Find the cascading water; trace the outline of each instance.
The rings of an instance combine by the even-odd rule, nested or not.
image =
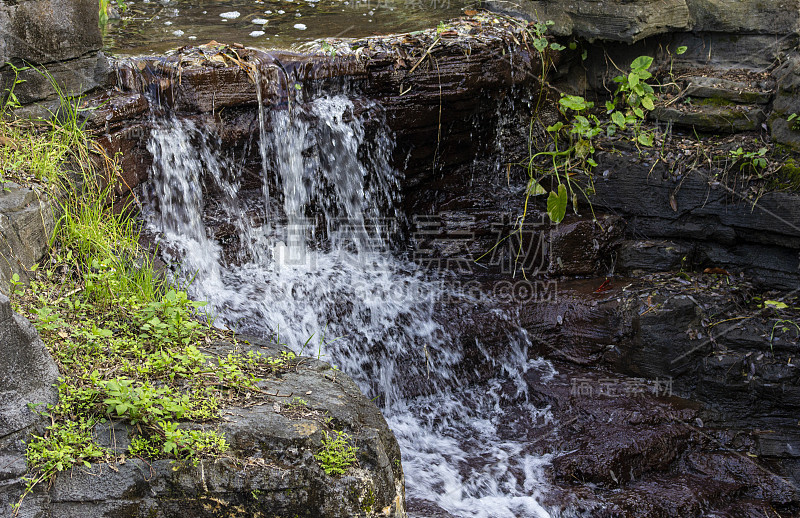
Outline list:
[[[192,296],[207,300],[219,323],[250,334],[276,336],[299,352],[319,354],[355,379],[365,393],[377,399],[402,448],[409,508],[424,517],[445,512],[453,516],[487,517],[550,516],[537,499],[545,490],[543,471],[550,457],[533,454],[507,425],[520,416],[528,423],[551,419],[550,412],[527,402],[526,373],[536,369],[544,379],[553,375],[552,366],[543,360],[529,360],[525,332],[508,333],[506,353],[493,355],[474,344],[494,370],[493,378],[478,385],[470,384],[459,370],[465,358],[462,342],[434,318],[441,301],[475,303],[470,297],[450,290],[446,276],[427,273],[390,250],[389,234],[397,218],[398,175],[389,165],[392,142],[375,106],[357,106],[345,96],[320,96],[310,103],[259,115],[263,167],[277,187],[268,198],[266,186],[254,196],[237,183],[236,164],[222,153],[217,142],[190,122],[173,119],[157,122],[148,148],[155,157],[145,215],[150,226],[161,235],[162,246],[184,280],[192,279]],[[233,262],[208,232],[209,206],[213,204],[215,218],[233,226],[240,244]],[[365,120],[369,118],[376,128],[368,133]],[[266,131],[266,115],[270,115],[271,131]],[[203,190],[218,193],[212,201]]]

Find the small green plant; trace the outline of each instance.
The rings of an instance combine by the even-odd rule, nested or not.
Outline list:
[[[654,59],[649,56],[639,56],[631,63],[630,72],[626,75],[621,75],[614,78],[614,82],[619,83],[615,96],[615,100],[606,103],[606,109],[611,118],[613,125],[608,126],[609,130],[624,129],[629,125],[633,126],[635,139],[639,144],[649,147],[653,145],[653,133],[641,130],[641,124],[645,118],[645,110],[650,111],[654,109],[656,97],[653,87],[645,81],[653,77],[649,70]]]
[[[336,50],[329,42],[325,41],[323,41],[320,46],[320,47],[323,52],[331,57],[336,57]]]
[[[794,331],[795,337],[793,338],[797,339],[800,338],[800,324],[792,320],[786,319],[779,319],[774,322],[771,330],[769,339],[770,347],[772,351],[774,338],[776,333],[776,330],[780,330],[782,333],[787,334]]]
[[[547,193],[547,214],[552,222],[559,223],[565,217],[570,199],[574,210],[578,214],[579,194],[588,199],[594,191],[591,169],[597,165],[593,157],[596,138],[603,134],[611,136],[622,130],[632,129],[635,143],[645,146],[653,146],[654,134],[640,129],[647,111],[654,109],[656,99],[653,87],[645,82],[653,76],[649,71],[654,58],[641,56],[632,61],[630,73],[613,79],[619,84],[614,98],[604,105],[610,120],[601,120],[595,112],[595,105],[581,96],[562,94],[559,100],[558,107],[566,122],[558,122],[545,128],[550,144],[549,148],[534,153],[531,140],[528,161],[524,164],[529,175],[524,212],[519,225],[521,230],[530,197]],[[542,184],[547,177],[555,179],[555,187],[548,192]]]
[[[301,410],[308,406],[308,402],[300,397],[294,397],[291,402],[288,402],[287,409],[292,410]]]
[[[791,123],[790,125],[790,129],[794,131],[800,131],[800,118],[798,118],[798,114],[796,113],[791,113],[787,118],[787,122]]]
[[[104,27],[108,23],[109,17],[109,10],[111,7],[111,0],[99,0],[99,23],[100,27]],[[116,6],[121,13],[127,10],[127,4],[122,0],[115,0]]]
[[[766,147],[762,147],[756,151],[745,152],[742,147],[738,147],[737,149],[729,151],[731,156],[739,165],[739,170],[742,171],[748,169],[757,173],[760,179],[762,176],[761,172],[767,167],[768,163],[766,156],[768,150]]]
[[[21,106],[15,92],[17,86],[25,82],[25,80],[20,79],[20,73],[29,69],[31,67],[25,66],[18,67],[9,61],[5,64],[14,72],[14,77],[10,84],[10,86],[4,90],[3,95],[2,107],[0,107],[0,117],[6,117],[9,111],[13,110]]]
[[[324,431],[324,436],[322,440],[322,448],[314,456],[328,476],[332,476],[343,475],[356,461],[356,457],[357,447],[350,445],[350,437],[347,433],[335,430],[331,433]]]

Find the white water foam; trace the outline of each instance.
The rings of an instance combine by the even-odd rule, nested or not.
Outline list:
[[[522,331],[508,336],[508,346],[499,358],[475,344],[496,372],[491,379],[476,386],[469,383],[458,367],[465,359],[462,343],[434,319],[437,303],[449,296],[446,278],[427,274],[389,251],[390,223],[397,221],[398,174],[388,165],[393,143],[374,106],[363,106],[361,116],[352,101],[343,96],[319,97],[308,106],[270,113],[271,131],[266,130],[266,113],[259,113],[259,138],[263,170],[278,189],[271,194],[265,185],[255,202],[241,189],[234,162],[225,158],[217,139],[202,132],[193,123],[172,118],[157,123],[148,148],[153,155],[152,186],[145,214],[149,225],[162,236],[162,249],[184,280],[192,279],[191,295],[207,301],[221,323],[238,330],[268,336],[279,333],[281,340],[299,352],[321,355],[355,379],[369,397],[376,396],[401,446],[410,507],[431,508],[461,517],[550,517],[538,501],[546,489],[544,470],[551,456],[531,454],[526,444],[499,430],[504,422],[523,413],[529,421],[546,422],[552,418],[548,408],[540,409],[527,401],[526,372],[553,370],[549,362],[528,360],[528,339]],[[232,225],[240,242],[235,262],[226,261],[223,247],[208,235],[204,187],[215,192],[216,215]],[[279,212],[269,202],[270,193],[283,207]],[[374,122],[368,139],[367,118]],[[465,295],[451,296],[469,301]]]

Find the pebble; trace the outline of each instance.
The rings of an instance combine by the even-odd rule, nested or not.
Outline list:
[[[292,26],[296,29],[301,30],[306,30],[307,26],[304,24],[299,23]]]
[[[255,24],[262,25],[267,24],[269,20],[268,19],[260,18],[255,18],[250,21]]]
[[[237,11],[231,11],[229,12],[225,12],[220,14],[219,16],[226,19],[235,19],[239,17],[240,13]]]
[[[249,33],[249,36],[254,37],[259,37],[264,35],[266,33],[263,31],[253,31]]]
[[[172,34],[179,37],[184,35],[185,34],[184,31],[180,30],[176,30],[172,32]]]

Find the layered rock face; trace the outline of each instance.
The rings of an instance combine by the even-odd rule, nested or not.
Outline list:
[[[789,35],[800,28],[800,4],[795,0],[762,1],[752,0],[659,0],[595,1],[578,0],[567,2],[552,0],[531,1],[523,0],[510,9],[507,3],[488,2],[500,11],[509,10],[538,19],[554,21],[553,33],[559,36],[575,36],[591,41],[618,42],[633,43],[654,35],[678,32],[710,32],[743,35]]]

